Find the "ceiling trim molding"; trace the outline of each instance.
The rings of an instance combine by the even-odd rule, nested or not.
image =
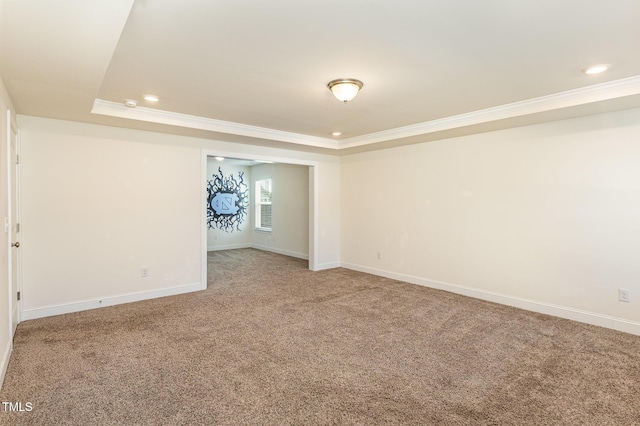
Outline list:
[[[297,144],[330,149],[339,149],[338,142],[331,139],[312,136],[237,123],[178,113],[143,107],[130,108],[121,103],[95,99],[91,113],[143,121],[177,126],[194,129],[231,134]]]
[[[566,91],[444,118],[344,139],[340,141],[301,134],[183,114],[143,107],[130,108],[121,103],[95,99],[91,113],[210,131],[337,150],[351,148],[464,127],[586,104],[640,94],[640,75],[627,78]]]
[[[341,140],[340,149],[351,148],[381,142],[422,135],[452,129],[538,113],[633,95],[640,94],[640,75],[632,77],[594,85],[512,103],[430,121]]]

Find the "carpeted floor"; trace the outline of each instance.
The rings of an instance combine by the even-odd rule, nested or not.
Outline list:
[[[0,424],[28,425],[317,425],[350,424],[485,425],[640,425],[640,337],[525,311],[343,269],[310,273],[305,261],[251,249],[209,253],[209,289],[205,291],[30,321],[19,324],[14,348],[0,400],[33,404],[31,412],[9,413],[0,410]]]

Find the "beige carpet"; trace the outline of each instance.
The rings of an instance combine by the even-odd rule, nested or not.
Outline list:
[[[31,402],[34,410],[20,413],[0,412],[0,424],[75,425],[182,425],[317,425],[348,424],[489,425],[640,425],[640,337],[546,316],[343,269],[309,273],[305,261],[250,249],[209,254],[210,288],[202,292],[24,322],[18,326],[14,351],[0,396],[0,401]]]

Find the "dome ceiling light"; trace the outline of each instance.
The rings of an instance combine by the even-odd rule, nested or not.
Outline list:
[[[362,82],[358,80],[349,78],[347,79],[338,79],[330,81],[327,86],[331,91],[337,99],[345,103],[355,98],[359,91],[363,86]]]

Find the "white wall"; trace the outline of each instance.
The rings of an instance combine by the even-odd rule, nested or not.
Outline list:
[[[640,334],[640,120],[640,110],[636,109],[415,145],[343,157],[341,178],[342,260],[344,266],[365,271]],[[631,303],[618,302],[618,287],[631,290]]]
[[[317,172],[318,178],[316,182],[311,173],[309,176],[311,186],[316,188],[315,206],[309,205],[310,212],[316,207],[320,214],[319,221],[315,225],[318,229],[319,241],[316,241],[317,250],[319,251],[317,269],[325,269],[333,267],[337,267],[341,265],[340,261],[335,262],[332,257],[326,256],[330,253],[324,249],[324,246],[332,247],[335,251],[331,253],[336,255],[337,259],[341,259],[341,219],[340,215],[341,209],[341,198],[340,191],[342,170],[339,158],[331,158],[332,161],[322,162]],[[313,256],[310,252],[309,257]]]
[[[2,384],[10,356],[12,344],[12,335],[9,318],[10,314],[10,304],[9,263],[9,243],[10,234],[4,226],[5,221],[9,214],[8,173],[7,151],[8,143],[8,132],[10,124],[7,119],[7,110],[14,112],[11,100],[6,91],[3,81],[0,78],[0,218],[4,232],[0,232],[0,385]]]
[[[233,232],[229,232],[216,228],[207,228],[207,250],[210,251],[231,249],[238,248],[251,247],[253,225],[251,214],[251,206],[250,204],[245,221],[239,226],[240,230],[234,228]],[[251,180],[251,167],[232,164],[230,160],[220,162],[211,157],[207,158],[207,174],[206,179],[211,180],[213,174],[218,174],[219,167],[226,177],[232,175],[237,178],[240,172],[244,173],[243,179],[249,190],[250,194],[252,193]]]
[[[258,248],[305,259],[309,259],[309,167],[287,164],[264,164],[252,166],[252,193],[255,197],[255,181],[272,178],[272,232],[253,231],[253,246]]]
[[[153,143],[153,137],[102,127],[26,117],[21,117],[22,167],[23,308],[26,318],[116,303],[138,295],[143,298],[159,291],[169,293],[199,289],[201,284],[200,267],[201,174],[199,150],[165,143]],[[149,268],[149,277],[141,277],[141,268]]]
[[[204,205],[202,192],[204,176],[202,157],[205,151],[233,152],[239,155],[284,158],[317,164],[318,210],[317,269],[339,266],[339,219],[333,207],[339,205],[339,193],[328,189],[339,186],[339,159],[331,156],[253,146],[25,116],[18,116],[22,134],[23,266],[23,319],[27,319],[202,288],[202,263]],[[149,267],[150,277],[139,276],[142,267]]]

